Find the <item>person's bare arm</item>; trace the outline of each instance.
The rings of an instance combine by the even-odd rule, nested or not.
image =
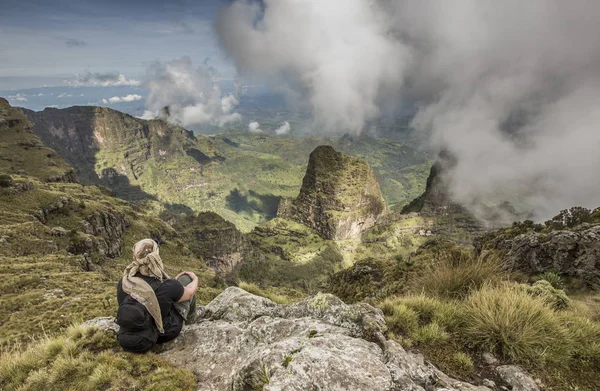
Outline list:
[[[198,287],[198,279],[196,275],[192,272],[185,272],[180,274],[188,274],[192,280],[188,285],[184,287],[184,292],[182,296],[179,300],[178,302],[181,302],[189,300],[196,294]]]

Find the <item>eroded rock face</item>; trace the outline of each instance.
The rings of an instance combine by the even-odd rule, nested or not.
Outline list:
[[[455,159],[448,153],[442,152],[431,168],[430,173],[427,179],[425,192],[419,197],[403,208],[402,213],[418,212],[427,216],[443,216],[454,213],[465,213],[465,209],[453,201],[450,195],[446,176],[447,173],[456,163]]]
[[[301,223],[313,229],[326,239],[345,239],[354,237],[375,224],[386,211],[386,206],[378,183],[372,170],[366,162],[361,159],[350,157],[336,151],[330,146],[319,146],[311,153],[307,169],[299,195],[295,200],[283,200],[278,211],[278,216]]]
[[[496,233],[492,236],[478,238],[474,243],[476,252],[479,253],[486,250],[498,250],[505,254],[507,265],[515,269],[531,273],[540,273],[550,270],[555,270],[565,275],[579,278],[592,284],[600,283],[600,226],[584,225],[570,230],[555,230],[548,233],[532,233],[522,234],[512,238]]]
[[[208,305],[203,317],[196,323],[185,327],[178,338],[162,347],[161,356],[177,365],[191,369],[198,377],[198,390],[351,390],[355,391],[420,390],[455,390],[482,391],[490,389],[482,386],[475,386],[451,379],[424,361],[422,356],[406,352],[400,345],[382,337],[386,327],[382,312],[366,304],[346,305],[333,295],[320,294],[291,305],[278,305],[267,299],[250,294],[238,288],[230,287]]]
[[[212,268],[221,276],[225,276],[235,271],[243,260],[243,254],[246,247],[246,242],[245,235],[238,230],[234,224],[224,219],[219,215],[213,212],[202,212],[196,215],[191,215],[175,218],[170,222],[176,230],[189,239],[190,248],[197,256],[202,258],[208,266]]]
[[[131,199],[148,198],[140,190],[130,185],[147,171],[146,165],[149,160],[182,158],[196,153],[203,156],[203,164],[219,160],[214,145],[206,140],[201,152],[193,133],[159,120],[143,120],[108,108],[91,106],[75,106],[63,109],[47,108],[43,111],[37,112],[25,109],[20,109],[33,124],[33,131],[46,145],[54,149],[70,164],[77,170],[77,175],[84,184],[100,184],[109,187],[119,195]],[[101,155],[105,168],[96,170],[96,162]],[[61,180],[57,177],[55,181],[65,181],[71,177],[67,176]]]

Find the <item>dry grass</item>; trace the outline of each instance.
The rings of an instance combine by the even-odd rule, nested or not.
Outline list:
[[[15,349],[11,352],[3,352],[0,356],[0,389],[26,391],[71,390],[91,391],[100,390],[196,390],[196,381],[194,375],[188,370],[177,368],[151,353],[142,355],[123,352],[118,345],[113,334],[96,328],[72,326],[65,335],[53,338],[46,337],[31,344],[27,350],[21,351]]]
[[[571,349],[568,330],[557,314],[542,298],[533,296],[514,285],[505,284],[495,287],[486,285],[480,290],[472,294],[464,303],[464,324],[460,332],[468,344],[480,349],[497,353],[504,357],[518,362],[536,364],[552,363],[561,364],[568,362]]]
[[[463,253],[458,254],[446,253],[441,253],[436,261],[422,270],[413,278],[409,284],[409,291],[416,293],[424,293],[430,296],[455,299],[463,298],[469,295],[470,292],[478,289],[487,283],[501,281],[506,278],[506,273],[503,271],[499,257],[474,258]]]
[[[253,283],[249,283],[244,281],[238,281],[238,287],[248,292],[258,296],[264,297],[278,304],[289,304],[298,301],[301,297],[298,292],[283,288],[278,290],[272,287],[268,289],[262,289],[257,285]]]

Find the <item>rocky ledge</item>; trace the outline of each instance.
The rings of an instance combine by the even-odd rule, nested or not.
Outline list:
[[[491,389],[484,386],[476,386],[450,378],[424,360],[423,356],[406,351],[399,344],[384,337],[386,328],[382,311],[366,304],[347,305],[331,294],[319,294],[292,305],[278,305],[267,299],[250,294],[238,288],[230,287],[211,302],[196,323],[185,326],[180,336],[175,340],[160,347],[159,354],[176,365],[188,368],[196,374],[198,381],[198,390],[262,390],[266,391],[285,390],[334,390],[375,391],[399,390],[422,391],[482,391]],[[87,323],[115,331],[112,318],[98,318]]]
[[[506,230],[496,231],[478,238],[474,242],[476,255],[491,250],[499,251],[504,257],[506,266],[514,270],[519,270],[528,273],[541,273],[552,270],[556,271],[563,275],[578,278],[586,282],[592,287],[600,285],[600,225],[593,226],[585,223],[571,229],[555,230],[540,233],[530,232],[511,237],[510,232]]]

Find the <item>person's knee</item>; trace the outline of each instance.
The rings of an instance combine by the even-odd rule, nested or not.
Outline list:
[[[184,274],[178,278],[178,280],[183,286],[187,286],[192,281],[191,277],[187,274]]]

